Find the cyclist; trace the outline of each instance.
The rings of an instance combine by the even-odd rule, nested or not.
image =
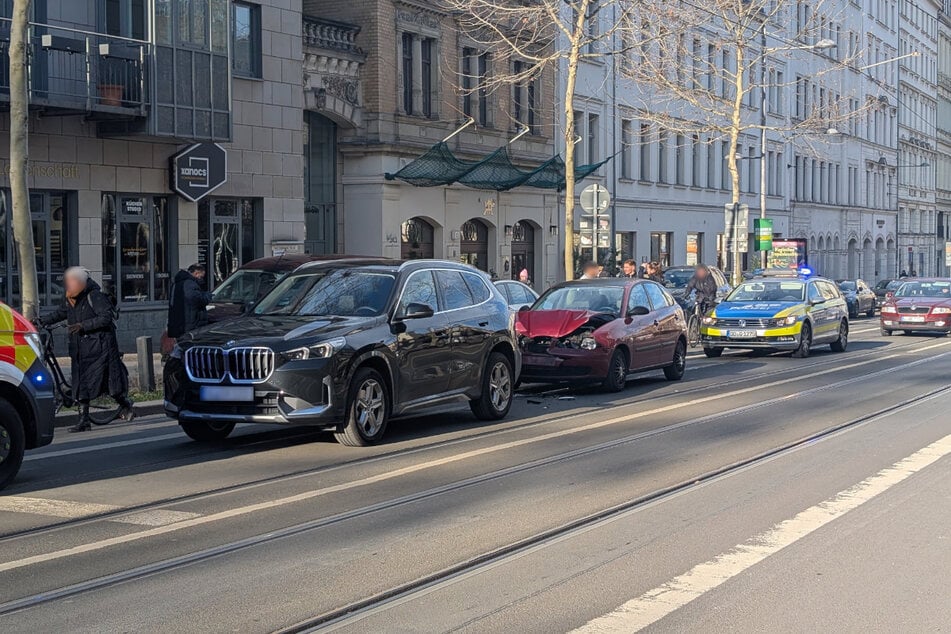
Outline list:
[[[57,310],[43,317],[42,323],[53,324],[66,320],[69,333],[69,350],[72,363],[72,375],[73,395],[80,407],[79,421],[75,426],[68,428],[68,432],[80,432],[92,429],[89,414],[89,402],[107,393],[120,405],[119,417],[128,421],[134,418],[133,405],[128,396],[128,372],[122,360],[117,341],[114,320],[114,308],[111,299],[102,292],[99,285],[91,279],[87,270],[81,267],[71,267],[64,274],[65,296],[63,303]]]
[[[692,292],[696,294],[695,301],[701,315],[705,314],[715,301],[718,289],[716,283],[706,264],[699,264],[696,268],[693,276],[688,282],[685,291],[685,296],[689,297]]]

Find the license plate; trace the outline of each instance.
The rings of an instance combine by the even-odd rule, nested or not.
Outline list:
[[[925,316],[902,316],[901,319],[902,322],[919,323],[925,323]]]
[[[253,387],[215,386],[202,386],[200,389],[200,400],[204,402],[254,402],[254,391]]]
[[[537,355],[523,355],[523,365],[549,367],[554,367],[560,365],[561,359],[554,357]]]
[[[726,337],[731,338],[743,339],[748,338],[754,338],[758,335],[755,330],[729,330]]]

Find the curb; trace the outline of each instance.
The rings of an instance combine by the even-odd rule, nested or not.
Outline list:
[[[133,404],[137,417],[148,416],[164,413],[164,402],[159,399],[154,401],[147,401]],[[73,425],[78,422],[78,412],[72,411],[58,413],[55,417],[54,422],[54,428],[61,428]]]

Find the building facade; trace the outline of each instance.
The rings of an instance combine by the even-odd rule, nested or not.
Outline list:
[[[944,0],[938,24],[937,117],[936,187],[937,231],[937,273],[947,276],[951,275],[951,211],[951,0]]]
[[[456,131],[471,117],[475,122],[447,140],[447,147],[461,160],[476,160],[509,143],[524,127],[528,131],[508,146],[514,164],[537,165],[553,156],[551,80],[542,76],[528,85],[491,89],[487,78],[512,71],[502,61],[463,38],[451,17],[431,4],[410,1],[366,0],[346,3],[304,0],[305,19],[320,36],[305,38],[305,92],[310,142],[306,151],[308,236],[335,234],[322,244],[347,253],[405,258],[437,257],[464,261],[500,278],[516,277],[525,268],[539,290],[556,280],[560,265],[557,244],[557,196],[544,190],[522,187],[503,192],[465,187],[457,184],[419,187],[386,178]],[[348,64],[327,65],[321,58],[340,54],[340,41],[347,41]],[[332,208],[336,219],[327,217]]]
[[[165,324],[169,284],[177,269],[197,261],[206,263],[211,287],[243,262],[280,248],[302,249],[304,236],[302,41],[301,10],[282,0],[231,2],[227,0],[117,0],[109,3],[34,0],[30,86],[31,105],[28,180],[42,304],[46,308],[61,300],[63,270],[81,264],[117,299],[121,309],[120,339],[127,350],[137,335],[159,335]],[[221,144],[225,164],[205,168],[226,170],[227,181],[195,202],[174,193],[171,187],[172,158],[193,144]],[[0,300],[18,304],[19,274],[10,221],[8,146],[0,146],[0,291]],[[0,3],[2,37],[9,42],[10,0]],[[0,74],[0,85],[10,81],[5,71]],[[3,114],[0,120],[6,130],[10,119]]]
[[[913,275],[935,275],[938,271],[937,219],[935,170],[937,159],[937,117],[938,15],[942,8],[939,0],[912,1],[899,0],[899,54],[903,55],[917,51],[917,56],[907,57],[901,60],[898,85],[899,113],[898,199],[899,215],[899,269]]]

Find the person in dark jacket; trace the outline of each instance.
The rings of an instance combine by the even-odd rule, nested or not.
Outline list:
[[[72,266],[64,275],[65,297],[61,307],[42,318],[48,325],[66,320],[69,334],[69,352],[72,363],[72,395],[79,404],[80,416],[78,423],[67,431],[78,432],[91,430],[91,422],[89,418],[89,403],[108,393],[120,406],[119,417],[125,420],[132,420],[135,416],[133,406],[128,396],[128,372],[122,360],[117,341],[114,319],[115,314],[112,300],[102,292],[100,286],[90,278],[87,269]]]
[[[201,284],[205,277],[206,271],[204,266],[199,264],[193,264],[186,270],[179,271],[174,278],[170,296],[168,322],[167,329],[169,338],[177,339],[187,333],[198,329],[208,324],[207,306],[212,300],[211,294],[202,290]]]
[[[685,296],[689,297],[692,291],[696,293],[696,303],[700,305],[702,312],[706,312],[706,309],[715,302],[718,290],[717,284],[710,272],[708,267],[704,263],[697,266],[693,276],[688,282],[685,291]]]

